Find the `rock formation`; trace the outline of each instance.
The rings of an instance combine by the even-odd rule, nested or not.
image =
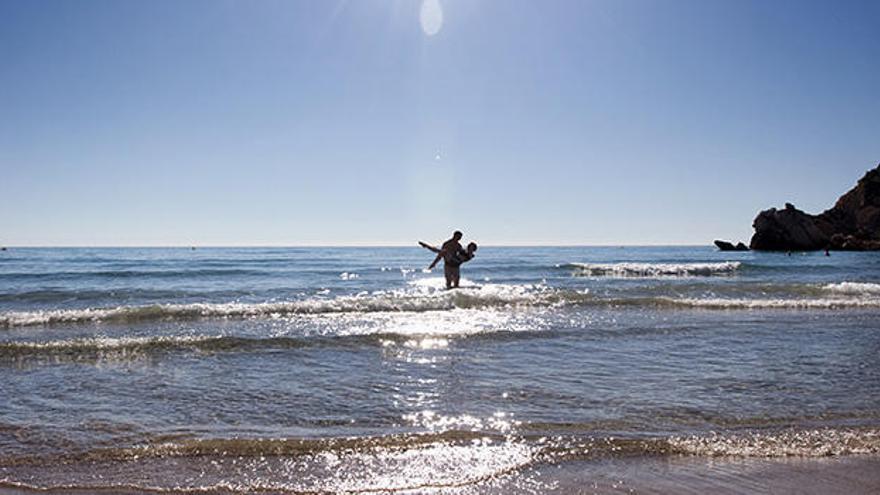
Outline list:
[[[818,215],[807,214],[787,202],[783,211],[773,208],[760,212],[753,222],[755,232],[750,243],[750,248],[758,250],[818,250],[828,248],[842,250],[873,250],[880,249],[880,163],[876,168],[868,171],[855,187],[841,197],[832,208]]]
[[[730,242],[722,240],[715,240],[714,243],[721,251],[748,251],[750,248],[741,242],[739,242],[735,245]]]

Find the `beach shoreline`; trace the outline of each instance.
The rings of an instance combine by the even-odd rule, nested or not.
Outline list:
[[[866,494],[877,493],[880,487],[880,456],[867,455],[820,458],[791,457],[775,458],[753,458],[686,456],[638,457],[579,461],[575,460],[553,465],[540,465],[526,471],[518,480],[513,477],[506,483],[501,483],[485,490],[463,491],[458,493],[526,493],[619,494],[623,493],[654,494],[712,493],[719,494],[797,493],[802,494]]]
[[[385,489],[378,485],[366,490],[345,490],[340,493],[396,493],[412,495],[423,493],[455,495],[484,494],[535,494],[542,493],[565,494],[680,494],[684,493],[743,494],[871,494],[880,491],[880,455],[856,455],[819,458],[793,457],[770,458],[708,457],[682,455],[571,460],[558,463],[538,463],[472,483]],[[0,482],[0,495],[27,495],[37,493],[64,495],[80,495],[99,492],[104,495],[143,495],[159,493],[199,493],[223,495],[237,493],[286,494],[317,493],[335,493],[319,489],[278,490],[267,487],[210,488],[154,489],[122,487],[93,487],[73,488],[31,487]]]

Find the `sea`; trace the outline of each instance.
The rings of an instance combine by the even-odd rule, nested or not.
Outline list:
[[[880,465],[880,253],[860,252],[721,252],[712,247],[481,247],[474,259],[462,266],[462,287],[446,291],[441,269],[426,270],[434,254],[415,246],[390,248],[11,248],[0,253],[0,493],[517,493],[762,492],[767,466],[784,465],[780,480],[804,467],[857,462],[862,472]],[[873,478],[852,491],[876,494],[880,486]],[[810,492],[809,476],[791,491]]]

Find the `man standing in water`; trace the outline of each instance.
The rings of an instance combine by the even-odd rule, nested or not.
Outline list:
[[[439,250],[431,249],[437,253],[436,257],[429,267],[429,269],[433,269],[442,258],[444,262],[444,272],[447,289],[455,288],[459,287],[460,273],[460,265],[473,257],[473,253],[476,249],[475,245],[473,251],[465,251],[460,244],[463,234],[459,231],[455,231],[451,239],[446,241]],[[432,247],[420,242],[423,247],[430,248]]]

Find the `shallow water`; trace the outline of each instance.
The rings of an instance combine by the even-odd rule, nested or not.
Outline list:
[[[336,491],[439,489],[472,486],[546,466],[624,458],[765,459],[876,456],[880,448],[880,254],[723,253],[704,247],[600,248],[484,248],[463,269],[463,289],[445,292],[441,274],[424,272],[431,253],[415,248],[165,249],[12,249],[0,254],[0,475],[6,487],[97,489]]]

